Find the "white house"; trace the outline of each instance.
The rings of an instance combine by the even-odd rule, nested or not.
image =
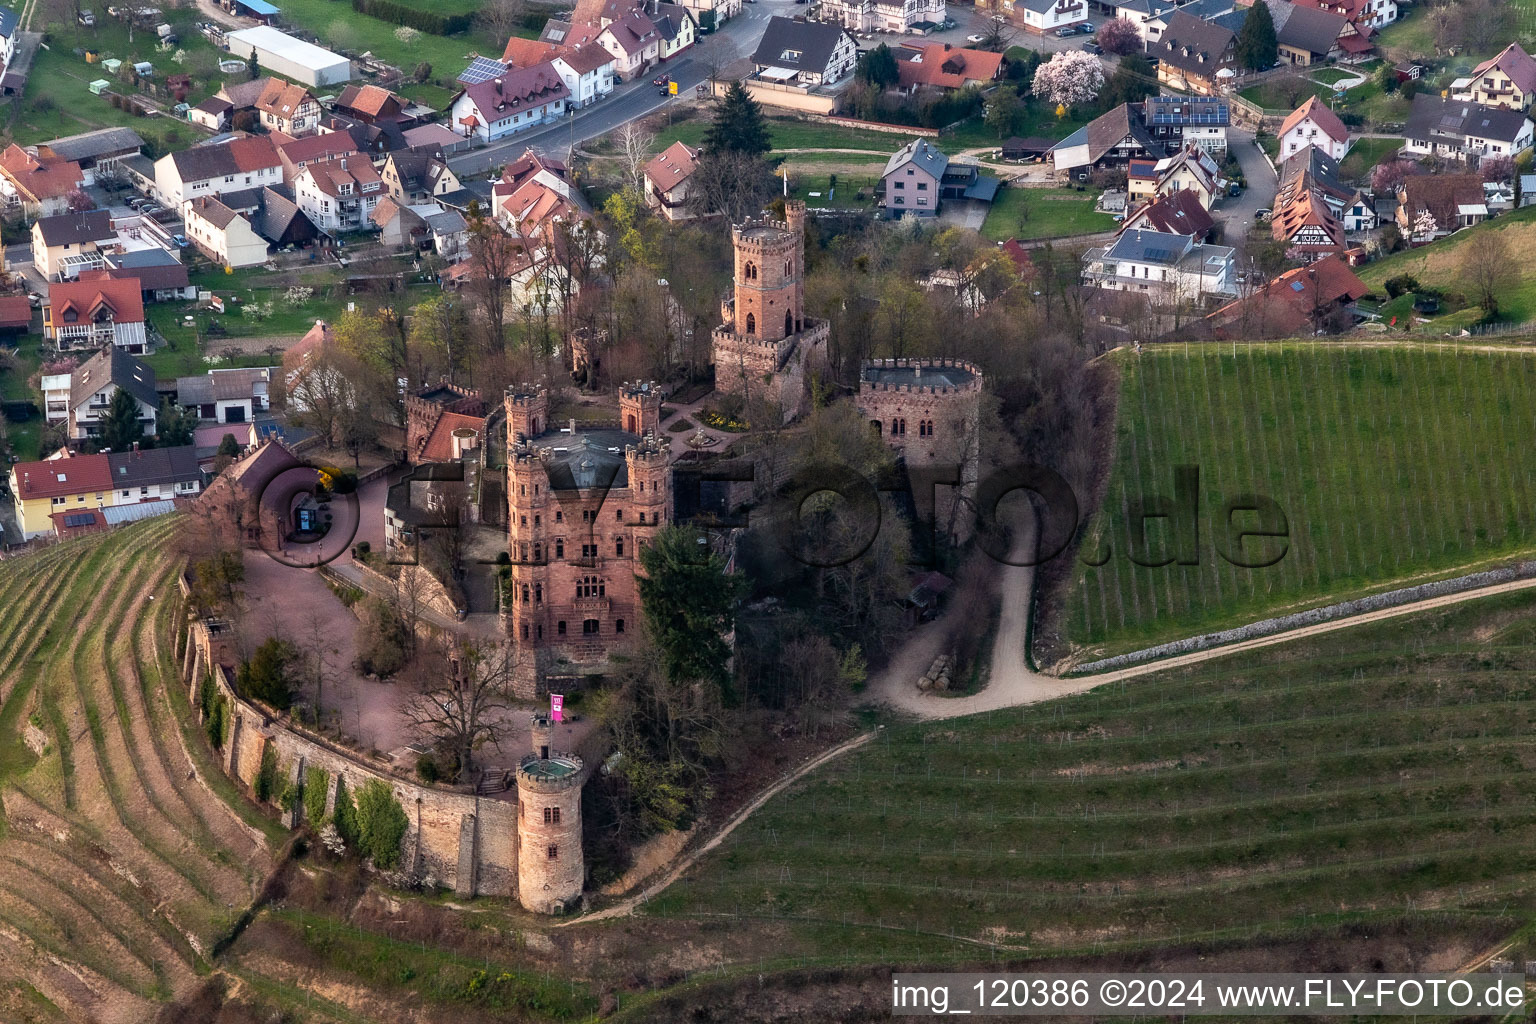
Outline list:
[[[1281,160],[1287,158],[1310,146],[1315,146],[1334,160],[1343,160],[1351,145],[1349,130],[1335,113],[1315,96],[1310,98],[1285,119],[1278,134]]]
[[[116,347],[94,354],[71,373],[66,416],[69,437],[78,440],[96,436],[100,433],[100,422],[118,389],[127,390],[136,400],[143,432],[150,435],[155,433],[159,401],[154,371],[147,365]]]
[[[213,369],[202,375],[178,378],[176,383],[178,404],[197,413],[201,420],[223,424],[252,422],[256,415],[270,409],[270,384],[276,369],[271,367]]]
[[[759,76],[766,79],[809,86],[827,85],[841,80],[852,73],[857,63],[858,51],[856,42],[848,30],[837,25],[797,21],[790,18],[776,16],[771,18],[752,59]]]
[[[1405,151],[1414,155],[1433,155],[1450,159],[1465,160],[1469,157],[1500,156],[1514,157],[1532,147],[1533,135],[1532,122],[1522,110],[1489,107],[1468,101],[1448,99],[1422,93],[1413,97],[1413,105],[1404,131]]]
[[[1087,22],[1088,12],[1086,0],[1003,0],[1005,9],[1013,13],[1016,21],[1020,22],[1027,31],[1040,35],[1057,33],[1059,29]]]
[[[641,9],[633,9],[606,25],[597,35],[596,42],[614,58],[613,72],[618,79],[628,81],[643,73],[662,59],[662,36],[655,23]]]
[[[366,229],[371,226],[370,216],[386,193],[380,176],[365,157],[343,157],[307,165],[293,182],[296,203],[299,208],[320,230],[329,234]]]
[[[886,32],[904,34],[918,31],[922,26],[942,24],[947,16],[945,0],[823,0],[820,10],[822,20],[840,25],[854,32]]]
[[[271,139],[265,136],[247,136],[220,143],[205,144],[170,153],[154,162],[156,195],[169,209],[181,210],[186,200],[197,197],[283,184],[283,168],[280,156]]]
[[[31,228],[31,253],[34,266],[44,278],[51,281],[78,274],[80,266],[101,266],[100,250],[115,241],[117,237],[108,210],[91,210],[39,218]]]
[[[597,45],[588,44],[552,58],[550,62],[569,91],[568,107],[584,107],[612,93],[614,86],[614,58],[607,50]]]
[[[1119,235],[1109,247],[1089,249],[1084,258],[1084,279],[1102,288],[1144,294],[1158,304],[1198,304],[1208,298],[1229,297],[1236,293],[1233,282],[1234,250],[1230,247],[1194,242],[1191,236],[1132,228]]]
[[[301,137],[317,131],[322,111],[316,99],[305,87],[270,77],[255,105],[262,125],[269,131],[278,131],[292,137]]]
[[[512,69],[495,78],[465,86],[450,104],[451,127],[466,137],[475,136],[488,143],[497,141],[520,131],[557,120],[564,115],[570,91],[553,65],[548,61],[523,69]]]
[[[187,201],[184,210],[184,231],[188,240],[210,259],[226,267],[239,268],[264,264],[268,256],[268,242],[255,231],[249,220],[213,196],[204,196]]]

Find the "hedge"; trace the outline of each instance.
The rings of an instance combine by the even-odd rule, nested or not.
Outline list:
[[[352,0],[352,7],[356,12],[397,25],[409,26],[423,32],[443,36],[455,35],[468,31],[473,23],[473,14],[461,14],[447,15],[394,0]]]

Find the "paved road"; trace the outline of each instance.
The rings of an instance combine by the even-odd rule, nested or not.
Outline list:
[[[1258,210],[1272,207],[1277,187],[1277,179],[1262,151],[1255,143],[1253,133],[1234,127],[1228,127],[1229,149],[1235,156],[1249,185],[1241,197],[1224,199],[1213,210],[1214,217],[1225,225],[1224,242],[1229,245],[1245,237]]]

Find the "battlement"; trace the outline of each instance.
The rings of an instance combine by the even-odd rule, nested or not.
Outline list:
[[[804,321],[802,331],[796,334],[791,334],[775,340],[765,340],[754,335],[743,334],[734,331],[729,323],[720,325],[712,332],[717,342],[726,341],[736,346],[781,360],[792,352],[800,336],[814,334],[818,328],[826,323],[823,321]]]
[[[980,392],[984,379],[981,369],[973,363],[954,359],[903,359],[866,360],[860,367],[860,393],[893,392],[940,395]]]
[[[517,385],[508,386],[505,393],[506,401],[513,406],[529,406],[547,397],[547,390],[543,384],[533,384],[525,382]]]
[[[517,781],[519,790],[527,790],[538,793],[555,793],[580,787],[582,780],[584,763],[580,757],[569,753],[551,750],[547,759],[536,752],[525,755],[519,762]]]
[[[658,404],[663,400],[660,386],[655,380],[649,381],[626,381],[621,385],[620,394],[622,398],[645,402],[654,402]]]
[[[662,440],[656,434],[645,434],[638,443],[626,446],[625,451],[626,459],[641,462],[649,462],[658,461],[664,463],[670,458],[670,445]]]

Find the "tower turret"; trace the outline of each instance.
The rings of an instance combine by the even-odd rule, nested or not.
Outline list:
[[[662,398],[659,386],[655,381],[624,382],[619,392],[620,420],[622,429],[629,433],[641,435],[659,433]]]
[[[535,438],[548,427],[548,390],[542,383],[536,384],[524,383],[507,389],[505,400],[507,420],[507,439],[510,447],[519,440]]]
[[[546,741],[521,760],[517,774],[518,800],[518,883],[520,903],[530,912],[550,914],[566,912],[580,905],[584,880],[584,860],[582,848],[581,801],[584,762],[575,755],[549,749]],[[549,739],[536,715],[532,729],[534,741]]]

